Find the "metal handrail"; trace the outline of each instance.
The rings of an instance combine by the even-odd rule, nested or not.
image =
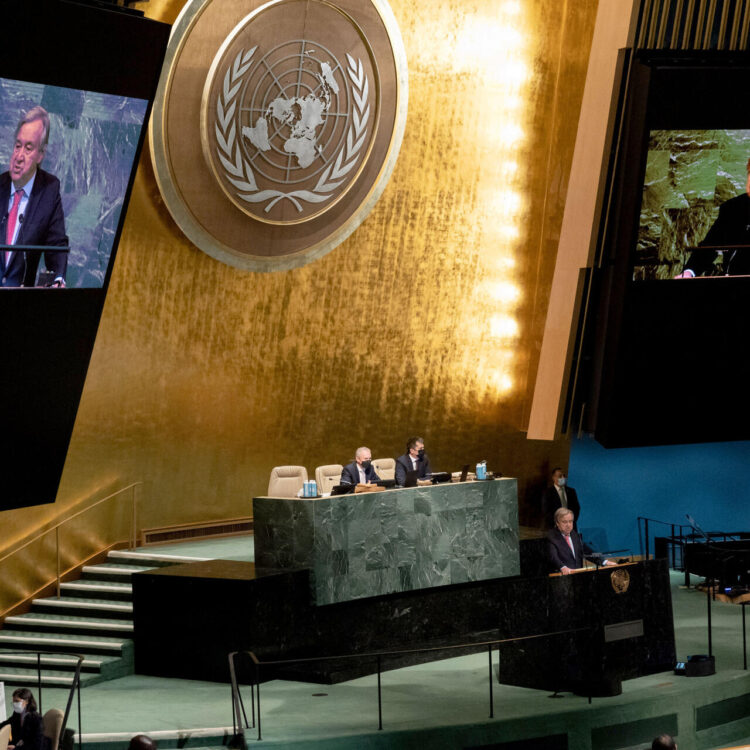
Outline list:
[[[51,532],[55,532],[56,575],[54,581],[56,585],[56,596],[60,599],[61,567],[60,542],[60,529],[74,519],[86,513],[105,502],[118,496],[127,491],[132,489],[132,511],[131,526],[128,540],[129,548],[134,549],[137,545],[137,522],[138,488],[143,485],[143,481],[136,481],[102,498],[38,533],[19,546],[0,557],[0,564],[22,551]],[[1,612],[0,617],[4,616],[6,612]]]
[[[77,661],[71,684],[60,730],[57,747],[51,750],[61,750],[65,731],[69,717],[74,694],[77,694],[78,722],[78,742],[79,750],[82,750],[82,721],[81,717],[80,674],[85,657],[79,653],[67,652],[31,651],[20,651],[4,652],[4,656],[27,656],[33,654],[37,655],[37,680],[38,712],[43,715],[42,691],[41,660],[42,655],[57,656],[68,656],[75,657]]]
[[[591,627],[564,630],[541,634],[483,641],[475,641],[459,644],[347,654],[279,660],[260,661],[253,651],[243,650],[230,652],[228,656],[232,696],[233,736],[228,747],[246,750],[245,728],[256,728],[256,707],[257,719],[258,741],[262,741],[262,734],[260,704],[260,670],[262,666],[275,666],[352,659],[375,659],[377,667],[378,730],[383,730],[381,686],[382,657],[462,649],[470,647],[487,647],[489,663],[489,718],[494,718],[493,680],[492,667],[492,647],[497,645],[592,631]],[[252,726],[248,722],[235,668],[235,660],[238,655],[248,656],[254,664],[255,680],[251,685],[251,708]],[[245,726],[241,725],[244,716]],[[587,698],[591,704],[591,695]]]

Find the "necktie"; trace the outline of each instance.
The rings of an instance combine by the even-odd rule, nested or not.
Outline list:
[[[13,244],[13,237],[14,237],[20,203],[24,194],[23,188],[15,191],[13,204],[9,213],[6,231],[6,244],[9,245]],[[9,263],[12,250],[7,250],[5,260],[6,268]]]
[[[564,488],[561,488],[560,493],[561,505],[562,507],[566,508],[568,507],[566,493]]]
[[[575,552],[571,537],[570,535],[566,535],[566,540],[575,559]]]

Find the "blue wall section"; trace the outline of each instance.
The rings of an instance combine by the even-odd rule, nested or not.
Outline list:
[[[705,531],[750,531],[750,441],[618,449],[605,449],[590,437],[572,440],[569,470],[569,484],[577,489],[582,508],[579,528],[596,547],[605,544],[600,530],[605,530],[609,549],[630,548],[634,554],[640,553],[637,516],[645,516],[677,524],[686,523],[685,514],[690,514]],[[664,527],[653,526],[657,535],[664,535]]]

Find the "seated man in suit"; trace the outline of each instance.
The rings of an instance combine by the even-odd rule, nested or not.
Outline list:
[[[562,468],[556,466],[551,472],[551,486],[546,489],[542,497],[542,510],[544,529],[555,529],[554,517],[556,510],[562,507],[570,509],[573,513],[574,519],[574,528],[577,528],[577,522],[580,511],[580,507],[576,490],[572,487],[567,486],[567,478]]]
[[[0,242],[10,246],[14,245],[67,246],[59,180],[39,167],[45,155],[50,129],[49,115],[41,106],[30,109],[18,124],[8,170],[0,176]],[[5,250],[0,252],[0,287],[34,286],[41,252]],[[46,269],[54,273],[53,286],[64,287],[67,257],[63,252],[44,252]]]
[[[408,440],[406,445],[407,451],[404,455],[397,457],[395,465],[395,476],[396,486],[404,487],[407,472],[412,471],[417,471],[417,479],[422,480],[427,475],[431,474],[431,469],[429,459],[425,453],[424,444],[424,439],[420,437],[413,437]]]
[[[596,555],[593,549],[583,542],[574,527],[573,512],[566,508],[560,508],[554,513],[555,528],[547,532],[547,554],[549,559],[551,572],[559,572],[565,575],[570,574],[573,570],[582,568],[584,564],[584,558],[590,558]],[[603,560],[602,565],[616,565],[616,563],[608,560]]]
[[[372,466],[370,449],[366,447],[359,447],[355,454],[355,461],[348,464],[343,468],[340,480],[340,484],[368,484],[380,481],[379,477]]]

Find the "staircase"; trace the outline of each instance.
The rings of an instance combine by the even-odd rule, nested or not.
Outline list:
[[[53,652],[41,655],[40,660],[43,687],[67,687],[72,684],[77,658],[62,653],[84,655],[81,667],[81,687],[132,674],[134,662],[132,635],[133,631],[131,574],[161,567],[206,559],[137,551],[110,551],[106,563],[84,566],[80,580],[60,583],[60,597],[34,599],[30,613],[5,617],[5,624],[0,632],[0,681],[10,685],[33,686],[37,684],[37,651]]]

